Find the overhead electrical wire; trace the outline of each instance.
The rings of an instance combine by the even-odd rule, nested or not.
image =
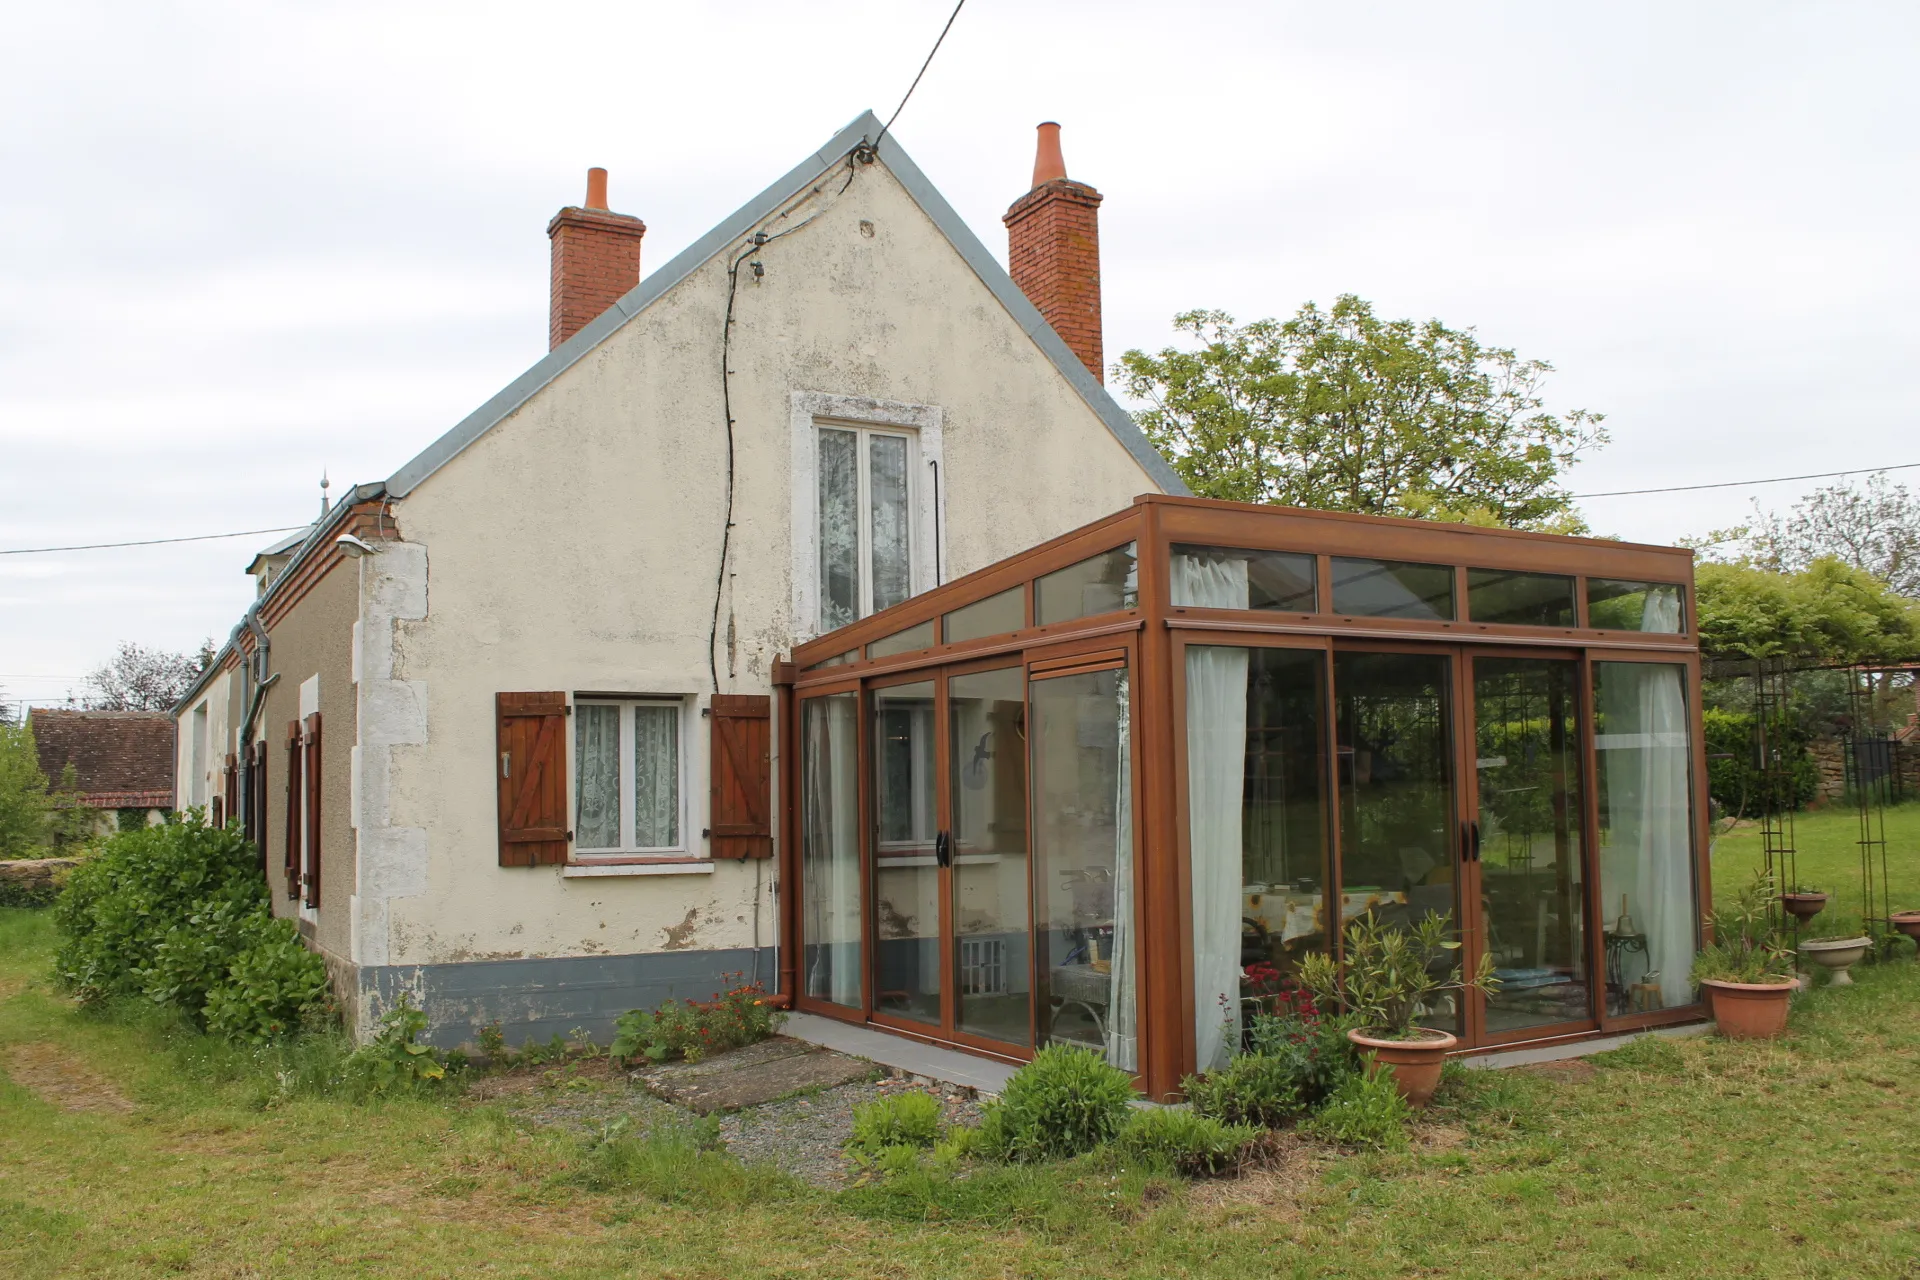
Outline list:
[[[96,544],[83,544],[64,546],[0,549],[0,555],[33,554],[149,546],[214,540],[288,532],[311,526],[300,525],[203,535]]]
[[[884,125],[873,145],[876,150],[905,106],[925,74],[964,5],[965,0],[958,0],[940,34],[902,99]]]
[[[1920,467],[1920,463],[1854,467],[1846,470],[1759,479],[1674,486],[1570,495],[1573,500],[1583,500],[1606,497],[1643,495],[1753,486],[1802,480],[1831,478],[1909,469]]]

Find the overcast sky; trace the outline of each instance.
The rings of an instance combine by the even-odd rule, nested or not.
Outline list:
[[[898,126],[897,137],[988,245],[1004,254],[1000,213],[1028,186],[1035,122],[1061,120],[1070,175],[1101,188],[1107,353],[1166,344],[1174,312],[1206,305],[1252,320],[1355,291],[1389,316],[1434,317],[1553,363],[1552,406],[1605,412],[1614,443],[1574,473],[1578,493],[1916,462],[1916,135],[1920,9],[1910,4],[1144,4],[971,0]],[[341,489],[386,475],[545,353],[549,215],[581,198],[588,165],[610,168],[612,205],[647,221],[643,266],[656,267],[866,109],[891,110],[947,15],[949,0],[783,3],[105,4],[12,5],[0,77],[0,548],[168,537],[293,524],[312,518],[323,468]],[[60,696],[123,639],[180,649],[227,632],[251,596],[243,569],[260,539],[0,559],[0,684],[11,698]],[[1587,502],[1596,531],[1664,542],[1740,519],[1753,495],[1783,507],[1811,485]]]

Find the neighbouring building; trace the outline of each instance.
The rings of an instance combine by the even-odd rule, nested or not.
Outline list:
[[[72,766],[79,804],[97,813],[96,830],[103,835],[127,823],[160,821],[175,805],[175,719],[166,712],[94,711],[33,708],[28,719],[35,740],[40,768],[54,787],[59,788],[68,765]]]
[[[436,1042],[455,1045],[497,1021],[511,1043],[581,1028],[604,1034],[618,1013],[672,996],[706,997],[734,972],[774,984],[782,935],[777,851],[784,729],[772,694],[794,647],[1073,529],[1145,494],[1182,494],[1179,480],[1102,387],[1097,191],[1065,176],[1056,126],[1043,125],[1032,187],[1008,210],[1009,276],[873,116],[865,114],[669,262],[640,278],[644,222],[608,209],[604,171],[590,171],[586,202],[551,219],[550,352],[385,479],[352,487],[304,534],[261,551],[251,566],[260,589],[217,659],[178,705],[178,803],[239,819],[262,848],[277,906],[327,960],[352,1026],[362,1034],[404,992],[426,1010]]]

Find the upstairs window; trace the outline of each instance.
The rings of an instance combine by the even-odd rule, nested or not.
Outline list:
[[[818,426],[818,529],[820,630],[831,630],[901,602],[913,594],[915,443],[912,433],[871,427]]]

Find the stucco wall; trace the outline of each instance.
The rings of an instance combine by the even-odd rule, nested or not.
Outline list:
[[[425,709],[421,740],[392,746],[374,794],[364,776],[360,821],[422,834],[420,879],[360,915],[362,963],[421,965],[478,959],[749,947],[773,941],[772,863],[721,863],[704,875],[563,879],[558,868],[500,869],[496,852],[494,696],[497,691],[585,690],[705,696],[709,692],[707,639],[720,551],[726,451],[719,364],[729,254],[704,265],[406,497],[393,511],[418,568],[424,616],[380,624],[391,629],[391,673]],[[720,615],[718,661],[722,692],[769,692],[771,663],[811,626],[793,616],[790,416],[796,391],[863,397],[937,408],[943,427],[943,577],[955,577],[1117,509],[1155,485],[881,165],[872,165],[837,197],[837,182],[784,226],[818,211],[815,222],[759,250],[766,276],[755,283],[743,267],[730,358],[736,437],[736,523]],[[706,723],[696,717],[691,753],[692,835],[706,825]]]
[[[357,575],[352,561],[337,562],[270,631],[269,667],[279,678],[268,690],[255,735],[267,744],[266,824],[264,830],[268,881],[276,915],[299,917],[314,944],[332,960],[350,959],[350,901],[356,879],[356,853],[350,802],[350,763],[356,736],[356,714],[352,667],[352,635],[359,608]],[[290,721],[303,717],[302,686],[308,686],[308,711],[317,708],[322,717],[321,906],[317,911],[296,910],[298,903],[288,898],[285,875],[287,791],[287,728]]]
[[[218,672],[201,691],[200,696],[183,709],[176,722],[176,808],[184,811],[198,802],[206,807],[210,817],[212,799],[223,794],[225,756],[236,750],[234,737],[245,710],[236,711],[241,680],[237,669]],[[196,790],[195,739],[198,728],[195,711],[205,708],[207,728]]]

